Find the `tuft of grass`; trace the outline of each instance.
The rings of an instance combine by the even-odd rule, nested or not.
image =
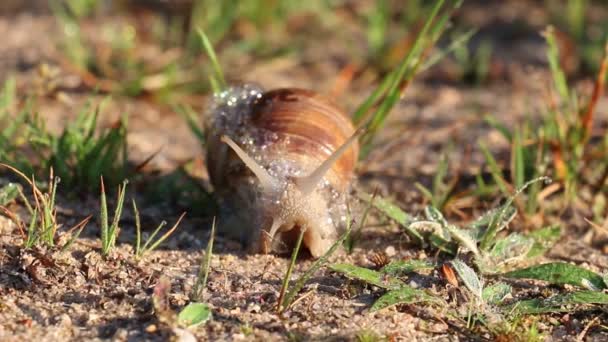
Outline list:
[[[15,79],[9,79],[0,93],[0,123],[5,128],[0,131],[0,160],[28,174],[34,174],[39,177],[45,177],[52,169],[54,174],[61,179],[66,187],[82,190],[90,190],[94,189],[100,176],[105,175],[110,184],[117,184],[127,176],[127,121],[125,116],[111,126],[100,130],[98,126],[98,119],[107,99],[96,106],[89,103],[80,110],[76,118],[67,125],[59,135],[49,132],[44,121],[36,112],[32,101],[28,101],[22,106],[18,103],[15,93]]]
[[[52,169],[49,176],[49,180],[46,192],[40,190],[34,177],[29,178],[23,173],[17,169],[7,164],[0,163],[0,165],[8,169],[24,180],[30,187],[32,191],[33,203],[30,202],[23,193],[20,187],[17,188],[18,195],[20,196],[29,212],[31,217],[29,223],[26,227],[17,214],[11,211],[5,206],[0,206],[0,210],[12,220],[17,226],[24,240],[24,247],[29,249],[39,245],[50,247],[56,247],[58,242],[57,233],[61,225],[57,221],[56,196],[58,185],[60,181],[58,177],[53,177]],[[70,238],[62,245],[62,250],[66,250],[71,245],[88,223],[90,216],[89,216],[68,230],[65,234]]]
[[[34,169],[30,160],[22,151],[22,146],[27,140],[28,136],[27,131],[26,122],[31,113],[31,102],[26,103],[22,108],[18,110],[18,100],[16,94],[16,81],[14,77],[9,77],[5,82],[3,88],[0,92],[0,127],[4,127],[0,131],[0,160],[17,168],[28,174],[32,174]]]
[[[173,233],[178,227],[180,223],[184,217],[186,213],[182,213],[174,225],[164,233],[161,237],[156,240],[153,240],[160,231],[167,223],[166,221],[162,221],[152,233],[146,240],[143,246],[141,246],[141,222],[139,212],[136,203],[134,199],[132,199],[132,205],[135,218],[136,228],[135,255],[136,259],[141,259],[146,254],[154,250],[162,243],[173,234]]]
[[[110,225],[109,220],[106,195],[103,177],[101,177],[101,194],[100,221],[102,253],[103,256],[108,256],[114,247],[120,230],[119,223],[122,213],[126,191],[126,187],[129,181],[123,181],[122,186],[118,187],[117,203],[116,204],[113,220]]]
[[[215,236],[216,224],[215,216],[212,223],[211,230],[204,257],[201,260],[201,262],[194,287],[190,296],[193,301],[199,302],[203,300],[204,291],[205,291],[207,284],[208,277],[210,269],[213,250],[213,245]]]
[[[93,190],[99,177],[103,175],[110,184],[117,184],[127,176],[127,122],[126,115],[110,127],[96,134],[97,125],[99,114],[104,106],[105,100],[93,109],[89,104],[83,108],[73,122],[67,125],[60,135],[54,135],[47,130],[43,121],[35,117],[28,121],[28,127],[31,133],[29,140],[34,152],[42,162],[40,166],[43,170],[52,168],[67,186],[87,190]]]
[[[594,10],[594,6],[600,6],[600,2],[596,2],[588,0],[569,0],[567,1],[545,1],[545,7],[549,15],[550,21],[559,28],[559,39],[564,46],[570,46],[562,63],[564,65],[568,64],[571,72],[581,72],[587,74],[597,73],[600,68],[603,52],[602,46],[608,39],[608,28],[602,19],[589,14]]]
[[[593,91],[586,102],[568,85],[565,73],[560,64],[560,52],[553,27],[548,27],[543,33],[548,45],[547,54],[552,77],[552,83],[546,110],[543,114],[541,125],[533,125],[529,122],[510,130],[492,118],[487,118],[490,125],[498,130],[511,144],[510,180],[506,177],[500,166],[482,142],[480,145],[495,183],[503,194],[511,193],[513,188],[519,187],[526,181],[546,174],[559,181],[562,189],[564,202],[570,203],[579,198],[581,188],[589,188],[592,193],[600,193],[605,185],[606,179],[604,175],[608,175],[608,160],[603,156],[604,142],[595,143],[599,136],[593,136],[594,120],[597,102],[603,93],[608,65],[608,44],[596,78]],[[531,215],[538,212],[540,189],[537,185],[529,188],[527,195],[528,202],[525,207],[521,206],[521,211]],[[598,170],[597,174],[590,170]]]
[[[427,53],[433,46],[446,28],[451,14],[461,5],[462,1],[455,1],[442,15],[438,16],[444,4],[445,0],[436,0],[423,27],[409,51],[399,64],[397,68],[388,74],[378,86],[363,102],[355,111],[352,118],[355,125],[363,124],[366,128],[366,132],[361,138],[361,159],[369,153],[374,137],[383,126],[392,108],[400,98],[402,93],[415,76]],[[371,114],[373,108],[377,109]]]

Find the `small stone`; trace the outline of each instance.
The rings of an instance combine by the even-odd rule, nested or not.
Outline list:
[[[173,328],[173,332],[177,338],[176,342],[195,342],[197,341],[194,335],[189,331],[185,329],[177,328]]]
[[[145,328],[145,331],[148,333],[155,333],[158,329],[158,328],[155,324],[151,324],[149,325]]]
[[[391,257],[395,256],[396,254],[396,250],[394,246],[388,246],[387,248],[386,246],[385,252],[386,256]]]

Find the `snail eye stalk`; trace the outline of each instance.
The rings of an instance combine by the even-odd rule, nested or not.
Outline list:
[[[295,183],[299,190],[305,195],[311,194],[314,190],[323,179],[326,174],[342,155],[351,147],[353,143],[357,141],[358,137],[363,133],[364,129],[360,128],[335,151],[309,175],[305,177],[295,177]]]
[[[221,136],[221,141],[227,144],[237,155],[243,162],[255,175],[259,179],[260,183],[265,191],[271,191],[277,189],[278,185],[274,178],[261,166],[240,147],[229,137],[225,135]]]

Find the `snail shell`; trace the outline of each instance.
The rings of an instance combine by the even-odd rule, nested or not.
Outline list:
[[[313,256],[318,257],[327,251],[336,240],[338,231],[346,222],[346,197],[351,184],[358,155],[357,133],[350,120],[332,101],[312,91],[292,88],[278,89],[265,92],[260,88],[250,84],[230,89],[215,96],[206,122],[207,140],[207,164],[211,182],[220,200],[224,212],[219,219],[219,228],[238,236],[256,252],[283,252],[293,247],[302,229],[305,229],[303,242]]]

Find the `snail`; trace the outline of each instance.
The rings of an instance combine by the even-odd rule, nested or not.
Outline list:
[[[207,164],[210,180],[223,208],[218,228],[232,235],[238,236],[253,252],[266,253],[280,253],[294,247],[301,231],[304,230],[303,243],[313,257],[320,257],[336,242],[339,230],[345,226],[347,209],[346,202],[353,178],[359,150],[357,141],[360,131],[355,129],[348,116],[329,99],[309,90],[294,88],[284,88],[265,91],[260,86],[245,84],[215,95],[206,117],[207,147]]]

